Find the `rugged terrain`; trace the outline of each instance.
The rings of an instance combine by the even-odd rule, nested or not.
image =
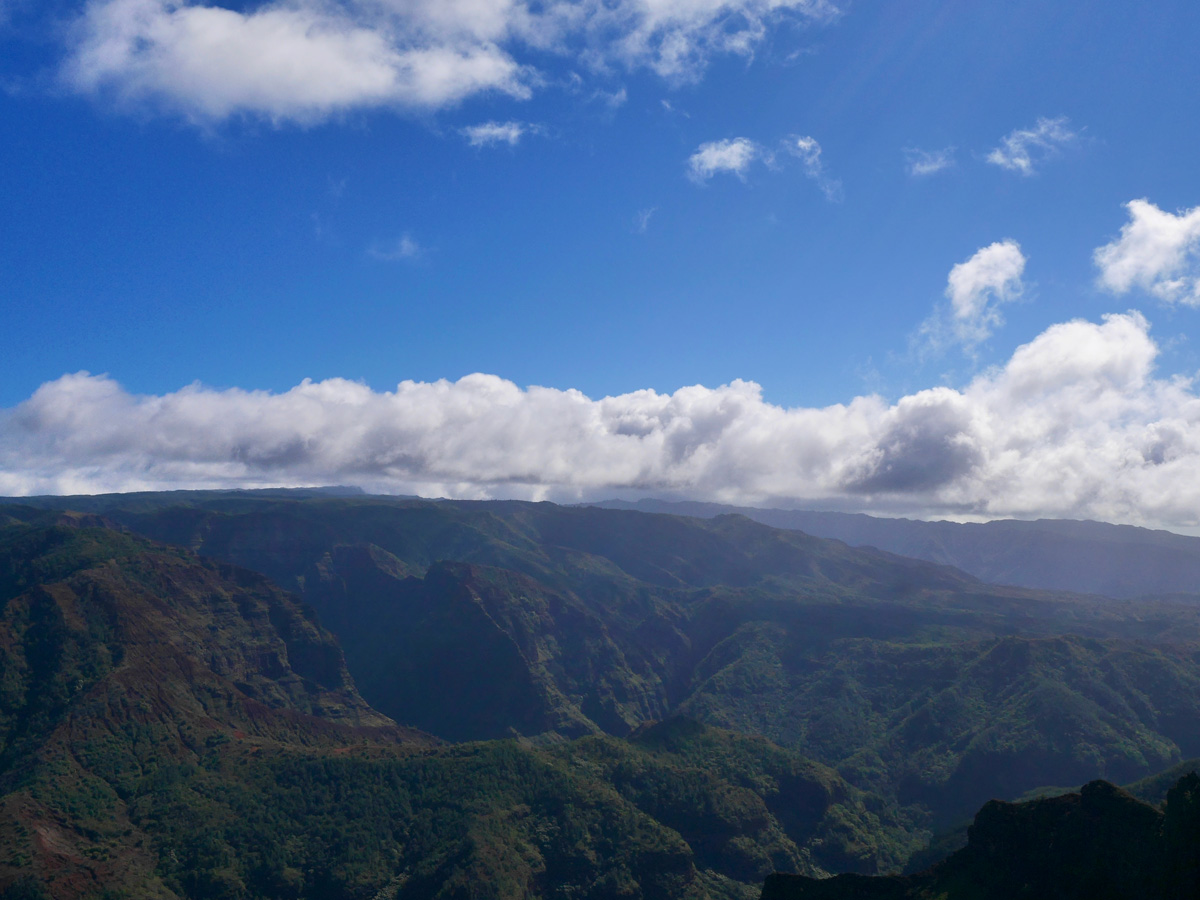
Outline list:
[[[124,860],[113,890],[151,876],[168,897],[478,896],[479,883],[496,884],[492,896],[742,896],[774,870],[821,874],[898,872],[934,832],[951,828],[988,801],[1101,778],[1128,783],[1200,754],[1200,607],[1186,596],[1129,599],[989,585],[957,569],[770,527],[735,514],[708,519],[518,502],[440,502],[299,492],[184,493],[48,499],[3,508],[5,631],[3,787],[12,810],[36,796],[52,797],[5,840],[18,847],[0,884],[34,868],[58,896],[86,896],[80,860]],[[45,642],[29,623],[53,608],[65,624],[62,675],[35,675]],[[60,875],[36,823],[49,822],[75,842]],[[82,824],[75,810],[87,784],[115,801]],[[151,760],[93,765],[91,729],[106,733],[115,759]],[[124,722],[153,709],[156,737],[135,740]],[[92,706],[115,682],[138,702]],[[115,815],[123,837],[84,853]],[[73,775],[40,775],[55,746]],[[917,858],[932,862],[955,847],[951,840]],[[89,599],[110,582],[108,607]]]
[[[981,524],[880,517],[854,513],[787,509],[765,509],[686,501],[676,502],[646,499],[633,503],[611,500],[599,506],[706,518],[737,513],[769,525],[842,541],[854,546],[871,546],[905,556],[955,566],[987,582],[1124,597],[1200,593],[1200,537],[1126,525],[1074,520],[998,520]]]
[[[1161,810],[1104,781],[1089,782],[1081,791],[1017,804],[993,801],[984,806],[970,827],[968,845],[931,869],[912,876],[865,877],[849,874],[823,879],[777,873],[766,880],[762,900],[923,900],[942,897],[957,900],[1010,900],[1014,898],[1052,898],[1063,900],[1191,900],[1200,895],[1200,777],[1193,772],[1173,785]]]
[[[131,536],[94,517],[8,508],[0,532],[0,695],[0,887],[11,897],[265,897],[480,896],[475,885],[489,884],[489,895],[699,897],[744,895],[774,869],[880,871],[896,866],[911,848],[912,836],[887,805],[845,783],[834,771],[768,742],[680,720],[643,728],[627,740],[599,737],[538,747],[512,740],[445,746],[419,731],[397,727],[360,698],[333,637],[316,623],[311,609],[255,573]]]

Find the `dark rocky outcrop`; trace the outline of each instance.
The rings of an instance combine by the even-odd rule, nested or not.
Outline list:
[[[847,874],[824,880],[798,875],[775,874],[766,879],[762,900],[917,900],[936,897],[956,900],[1194,900],[1199,896],[1200,824],[1200,777],[1193,773],[1181,779],[1169,794],[1163,811],[1102,780],[1089,783],[1077,793],[1019,803],[990,802],[981,809],[969,831],[968,845],[926,872],[908,876],[867,877]]]

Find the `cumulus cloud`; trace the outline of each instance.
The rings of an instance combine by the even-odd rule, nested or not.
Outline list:
[[[583,0],[269,0],[238,10],[191,0],[90,0],[73,27],[62,74],[65,83],[80,93],[111,96],[125,104],[154,104],[203,123],[241,114],[259,115],[274,121],[316,122],[352,109],[383,107],[437,109],[489,90],[520,98],[530,96],[538,74],[520,58],[540,53],[579,53],[596,68],[649,68],[676,82],[698,78],[713,54],[749,54],[780,19],[829,20],[838,14],[826,0]]]
[[[1035,173],[1035,165],[1060,152],[1061,148],[1075,140],[1079,136],[1069,128],[1069,120],[1065,117],[1050,118],[1039,118],[1033,128],[1015,130],[1002,139],[1000,146],[992,150],[986,158],[988,162],[1029,177]]]
[[[461,133],[472,147],[483,147],[503,143],[513,146],[518,144],[525,133],[534,129],[532,127],[518,121],[498,122],[492,121],[462,128]]]
[[[1122,228],[1119,238],[1095,251],[1094,260],[1100,271],[1099,279],[1101,286],[1122,295],[1137,286],[1166,302],[1200,307],[1200,206],[1174,214],[1162,210],[1144,198],[1126,204],[1130,219]]]
[[[520,98],[530,95],[520,66],[498,47],[486,43],[450,45],[398,43],[388,31],[337,6],[269,5],[248,13],[170,0],[92,0],[75,30],[77,39],[63,72],[66,83],[82,93],[111,93],[124,103],[154,102],[172,108],[195,120],[218,120],[240,113],[257,113],[276,121],[314,122],[349,108],[388,105],[437,108],[485,90],[497,90]]]
[[[911,177],[925,177],[955,166],[955,148],[949,147],[944,149],[935,151],[929,151],[913,148],[909,148],[904,151],[906,162],[906,170]]]
[[[1016,351],[1005,365],[979,376],[959,390],[939,386],[891,402],[870,395],[825,408],[785,408],[766,402],[758,385],[740,380],[718,388],[685,387],[669,395],[647,390],[596,400],[573,390],[518,386],[495,376],[475,374],[453,382],[404,382],[384,393],[347,380],[306,381],[284,394],[191,386],[163,396],[133,396],[109,377],[77,373],[45,384],[23,403],[0,413],[0,494],[338,483],[430,496],[588,498],[624,491],[696,497],[739,503],[771,503],[788,497],[858,509],[928,515],[1088,517],[1174,527],[1200,526],[1200,397],[1191,381],[1154,376],[1157,348],[1144,317],[1131,313],[1056,325]]]
[[[835,201],[841,198],[842,187],[840,181],[830,177],[826,171],[821,157],[822,149],[818,141],[810,136],[791,136],[784,141],[784,147],[787,152],[800,159],[806,175],[816,183],[828,200]]]
[[[687,175],[696,184],[703,184],[719,173],[730,173],[744,180],[746,172],[752,163],[763,156],[763,148],[755,142],[743,137],[709,142],[700,145],[687,161]]]
[[[987,338],[1004,322],[999,307],[1020,297],[1024,289],[1022,280],[1026,259],[1018,243],[1012,240],[1004,240],[980,249],[967,260],[954,266],[949,273],[945,295],[949,303],[948,307],[938,310],[922,325],[921,333],[936,349],[950,341],[957,342],[969,351]]]

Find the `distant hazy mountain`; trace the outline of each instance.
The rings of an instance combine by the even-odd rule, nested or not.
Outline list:
[[[840,540],[854,546],[871,546],[900,555],[953,566],[990,583],[1126,597],[1180,593],[1200,594],[1200,539],[1166,531],[1088,521],[1042,519],[1034,521],[1000,520],[981,524],[940,521],[932,522],[833,512],[750,508],[698,502],[677,502],[647,499],[636,502],[608,501],[593,505],[605,508],[637,510],[705,518],[736,513],[774,527],[798,530],[815,536]]]

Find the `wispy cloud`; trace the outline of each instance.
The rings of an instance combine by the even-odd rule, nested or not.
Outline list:
[[[827,199],[831,201],[841,200],[842,186],[840,181],[829,176],[822,161],[822,149],[817,140],[809,136],[791,136],[785,140],[784,147],[787,152],[801,160],[806,175],[815,182]]]
[[[641,209],[634,217],[634,229],[635,233],[642,234],[646,234],[651,219],[658,210],[658,206]]]
[[[755,142],[745,137],[735,138],[702,143],[687,161],[687,175],[696,184],[703,184],[719,173],[732,174],[744,180],[750,165],[763,156],[763,148]]]
[[[472,147],[485,147],[503,143],[512,146],[517,146],[524,134],[538,130],[533,126],[516,121],[499,122],[492,121],[462,128],[460,132]]]
[[[953,167],[956,163],[954,146],[939,150],[930,151],[913,148],[906,148],[904,152],[906,163],[906,170],[911,177],[926,177]]]
[[[829,175],[822,159],[822,149],[818,141],[810,136],[791,135],[779,143],[772,149],[746,137],[740,137],[703,143],[688,159],[686,167],[687,175],[694,183],[703,185],[720,173],[732,174],[744,181],[748,172],[754,164],[761,163],[769,168],[779,170],[783,168],[781,159],[793,158],[798,160],[805,175],[814,182],[829,201],[841,200],[842,183]]]
[[[1039,118],[1033,128],[1015,130],[1001,140],[1001,144],[987,155],[986,160],[995,165],[1028,176],[1035,174],[1035,166],[1047,158],[1058,154],[1063,147],[1076,140],[1079,134],[1069,129],[1069,120],[1065,117],[1050,118]]]
[[[1176,527],[1200,525],[1200,397],[1190,381],[1154,376],[1158,348],[1143,317],[1135,313],[1057,324],[963,387],[922,390],[890,403],[873,395],[822,408],[786,408],[766,402],[758,385],[740,380],[713,389],[694,385],[666,395],[649,389],[593,401],[579,391],[520,386],[488,374],[431,383],[406,381],[386,393],[347,380],[306,381],[284,393],[192,386],[160,396],[132,395],[109,377],[79,373],[48,382],[17,407],[0,411],[0,494],[337,483],[430,496],[516,496],[563,499],[602,496],[616,489],[748,503],[799,498],[866,510],[961,515],[1094,518]]]
[[[1195,307],[1200,305],[1200,206],[1173,214],[1144,199],[1128,202],[1129,220],[1122,228],[1119,238],[1095,251],[1094,260],[1100,271],[1099,280],[1103,287],[1120,295],[1138,287],[1166,302]]]
[[[383,107],[441,109],[480,93],[495,92],[526,99],[542,81],[532,62],[550,53],[566,53],[586,42],[592,68],[650,69],[672,82],[697,80],[713,56],[729,54],[750,55],[776,25],[784,21],[829,22],[839,14],[830,0],[724,0],[718,3],[650,3],[628,0],[599,3],[555,0],[534,4],[504,0],[380,0],[368,3],[282,2],[278,0],[227,6],[189,0],[90,0],[70,29],[61,75],[66,86],[80,93],[112,98],[123,105],[164,109],[204,124],[244,114],[277,122],[317,123],[351,110]]]
[[[628,99],[628,94],[626,88],[622,87],[617,90],[611,91],[597,90],[592,94],[593,99],[602,104],[610,110],[614,110],[618,109],[626,103]]]
[[[373,243],[368,249],[368,255],[374,259],[387,262],[404,261],[411,261],[419,259],[426,255],[427,251],[419,242],[406,232],[393,241]]]
[[[987,339],[1004,322],[999,306],[1021,298],[1024,290],[1023,276],[1027,260],[1018,243],[1012,240],[1004,240],[980,249],[967,260],[954,266],[949,273],[945,295],[949,306],[938,308],[922,325],[918,333],[928,348],[937,351],[949,343],[957,343],[968,352]]]

